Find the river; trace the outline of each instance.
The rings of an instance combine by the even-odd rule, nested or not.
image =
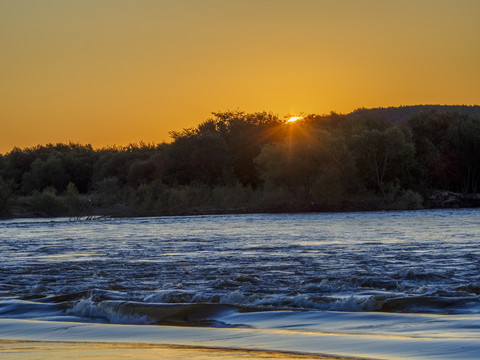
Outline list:
[[[162,340],[162,344],[280,351],[337,356],[380,358],[473,358],[480,353],[480,209],[460,209],[395,212],[222,215],[83,220],[65,218],[0,220],[0,339],[27,340],[92,341],[96,340],[131,342],[140,341],[133,335],[144,328],[150,334],[168,329],[170,335],[178,331],[178,336]],[[95,330],[95,337],[61,331],[66,323]],[[211,339],[230,332],[245,334],[226,338],[214,344]],[[121,326],[124,331],[112,338],[112,326]],[[258,346],[256,334],[261,329],[265,337]],[[329,346],[317,340],[329,333]],[[195,337],[185,334],[186,329],[203,333]],[[278,332],[287,339],[279,344]],[[391,344],[393,337],[398,337],[399,344]],[[143,339],[154,340],[151,335],[143,335]],[[340,337],[337,344],[332,336]]]

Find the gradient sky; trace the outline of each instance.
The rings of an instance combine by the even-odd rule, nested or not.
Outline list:
[[[207,119],[212,112],[240,109],[249,112],[270,111],[282,117],[289,114],[310,113],[349,112],[359,107],[369,107],[423,104],[480,104],[480,0],[237,0],[0,0],[0,154],[9,151],[15,146],[24,147],[40,144],[72,141],[100,146],[144,141],[156,143],[169,140],[168,131],[194,126]]]

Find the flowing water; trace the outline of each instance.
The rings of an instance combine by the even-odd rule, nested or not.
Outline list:
[[[19,219],[0,221],[0,322],[21,326],[25,321],[104,324],[131,324],[130,328],[159,325],[177,329],[176,325],[235,331],[250,329],[295,329],[306,334],[312,332],[335,334],[388,335],[408,332],[408,336],[441,333],[447,341],[471,339],[480,344],[480,209],[403,212],[379,212],[324,214],[261,214],[82,220],[64,218],[54,219]],[[388,349],[379,354],[361,353],[380,358],[398,356]],[[322,353],[357,356],[355,352],[343,354],[330,350]]]

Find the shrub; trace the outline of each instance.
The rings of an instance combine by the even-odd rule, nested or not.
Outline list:
[[[37,214],[41,216],[57,216],[63,214],[65,214],[66,210],[64,203],[56,194],[56,189],[52,187],[46,187],[42,192],[34,191],[30,203],[30,210]]]
[[[66,189],[64,193],[64,203],[67,209],[70,216],[80,216],[82,211],[82,205],[80,199],[79,192],[75,184],[71,182],[69,182]]]

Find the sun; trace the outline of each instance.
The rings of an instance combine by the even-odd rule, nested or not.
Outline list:
[[[298,117],[292,117],[285,122],[288,123],[292,123],[302,119],[304,118],[302,117],[296,116]]]

